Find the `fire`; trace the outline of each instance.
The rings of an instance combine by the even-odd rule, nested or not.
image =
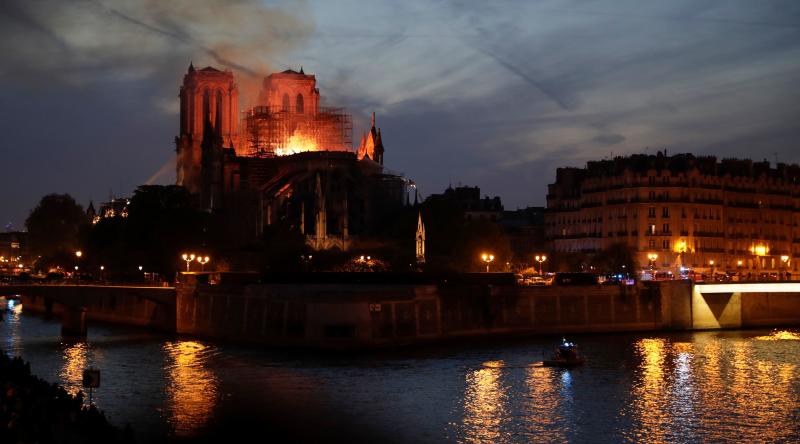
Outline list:
[[[277,156],[289,155],[303,152],[314,151],[318,151],[319,148],[315,139],[301,133],[295,132],[287,141],[286,146],[282,148],[278,148],[276,151]]]

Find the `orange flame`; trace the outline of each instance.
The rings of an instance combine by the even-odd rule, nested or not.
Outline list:
[[[275,153],[279,156],[289,155],[302,152],[315,151],[319,150],[316,140],[312,137],[303,134],[296,131],[287,141],[286,146],[282,148],[278,148]]]

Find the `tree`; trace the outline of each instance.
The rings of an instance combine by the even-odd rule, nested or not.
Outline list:
[[[627,273],[635,276],[636,270],[636,263],[632,249],[624,243],[618,242],[611,245],[604,250],[597,253],[593,259],[593,265],[599,271],[606,274]]]
[[[207,254],[212,247],[206,242],[209,236],[210,215],[199,210],[193,204],[192,197],[185,188],[177,186],[146,185],[138,187],[130,201],[127,212],[128,216],[103,219],[94,226],[89,237],[87,260],[92,262],[95,268],[101,264],[105,266],[108,274],[123,277],[141,276],[137,267],[142,266],[144,272],[156,272],[169,279],[180,269],[185,266],[180,260],[180,255],[185,252],[191,252],[197,254]]]
[[[64,260],[69,257],[73,257],[75,251],[80,247],[80,233],[88,224],[88,219],[82,207],[68,194],[50,194],[43,197],[37,206],[32,210],[25,223],[29,233],[29,242],[30,250],[34,257],[40,256],[37,266],[41,268],[56,264],[56,260]],[[70,264],[59,264],[65,266]]]

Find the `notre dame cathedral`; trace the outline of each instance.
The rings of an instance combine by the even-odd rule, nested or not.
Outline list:
[[[175,140],[177,149],[177,184],[186,187],[198,200],[203,209],[221,216],[226,222],[226,235],[232,242],[243,244],[257,241],[268,225],[279,223],[300,231],[311,248],[318,250],[335,248],[345,251],[368,239],[374,231],[382,213],[407,205],[410,182],[401,175],[393,174],[384,169],[384,145],[373,113],[371,127],[362,134],[357,148],[352,147],[352,118],[341,108],[321,107],[315,76],[290,70],[265,76],[255,107],[239,110],[239,92],[233,73],[209,67],[198,69],[190,64],[180,89],[180,131]]]

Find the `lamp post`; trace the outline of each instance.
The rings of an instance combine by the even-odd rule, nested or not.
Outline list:
[[[543,264],[547,259],[546,255],[537,255],[536,254],[535,259],[539,264],[539,273],[541,277],[543,274]]]
[[[481,258],[486,264],[486,271],[488,274],[490,263],[494,260],[494,256],[493,254],[489,254],[483,253],[485,254],[482,254]]]
[[[648,252],[647,257],[649,261],[649,266],[652,278],[655,278],[653,271],[654,271],[655,262],[658,258],[658,254],[653,252],[654,253],[649,253]]]
[[[204,271],[204,265],[208,263],[210,259],[209,256],[201,257],[198,256],[197,259],[197,263],[198,261],[201,265],[201,271]]]
[[[715,262],[712,258],[712,260],[709,260],[709,265],[711,269],[711,278],[712,282],[715,281]]]
[[[189,254],[185,253],[182,255],[182,259],[187,262],[186,263],[186,271],[189,272],[190,270],[190,266],[191,262],[195,260],[195,254]]]
[[[77,250],[76,252],[75,250],[76,261],[78,265],[75,266],[75,278],[77,282],[78,280],[78,273],[80,262],[82,255],[83,254],[81,250]]]
[[[741,270],[743,263],[743,261],[742,260],[738,260],[737,263],[737,274],[740,282],[742,277],[741,274]]]
[[[785,275],[787,276],[787,281],[788,279],[788,266],[789,256],[787,255],[782,255],[781,254],[780,259],[783,265]]]

